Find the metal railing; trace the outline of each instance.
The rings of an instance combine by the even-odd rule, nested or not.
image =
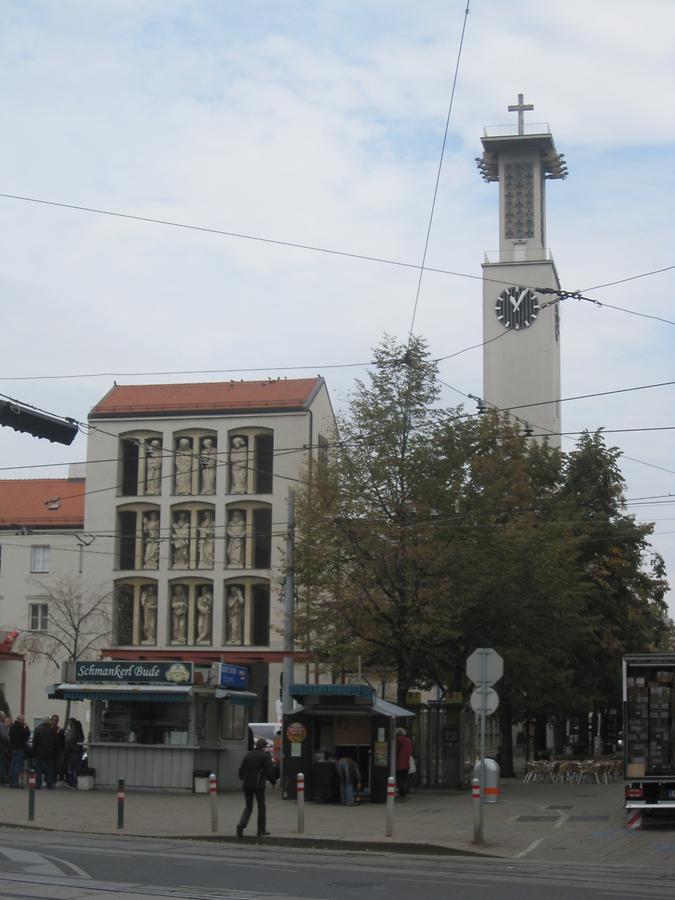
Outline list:
[[[530,247],[518,247],[511,249],[503,249],[495,251],[485,251],[484,256],[484,262],[489,264],[540,261],[552,261],[553,258],[550,249],[546,248]]]
[[[517,123],[511,123],[502,125],[490,125],[484,127],[484,137],[517,136],[519,133]],[[534,135],[551,135],[549,123],[545,122],[540,123],[528,122],[523,125],[523,134],[531,136]]]

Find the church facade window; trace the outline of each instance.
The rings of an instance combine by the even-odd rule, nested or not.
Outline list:
[[[115,583],[113,605],[113,639],[118,646],[150,646],[158,644],[158,586],[156,581],[148,579],[124,579]]]
[[[268,494],[273,492],[274,455],[274,435],[271,429],[249,428],[230,431],[228,435],[228,494]]]
[[[175,432],[173,436],[173,495],[179,496],[212,495],[216,493],[221,465],[218,455],[218,445],[216,432],[203,429],[194,430]]]
[[[207,646],[213,643],[213,582],[200,579],[182,579],[170,581],[169,586],[168,642],[172,646]]]
[[[171,512],[171,520],[169,541],[170,547],[170,568],[175,569],[212,569],[214,565],[216,545],[215,509],[213,505],[198,502],[173,505]]]
[[[120,469],[118,480],[121,496],[160,496],[162,492],[164,460],[163,438],[161,432],[144,430],[125,434],[120,437],[119,450]]]
[[[248,578],[246,579],[235,579],[225,582],[224,591],[224,645],[229,646],[268,646],[270,625],[270,589],[268,580]]]
[[[155,569],[159,567],[161,540],[160,511],[158,506],[145,503],[117,507],[117,568],[121,570]]]
[[[244,501],[229,504],[226,510],[225,566],[230,569],[244,569],[249,568],[268,569],[271,564],[272,525],[272,505]]]

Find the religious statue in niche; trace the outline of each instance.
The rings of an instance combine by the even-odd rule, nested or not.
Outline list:
[[[214,494],[216,490],[217,450],[213,439],[208,437],[203,440],[199,459],[201,474],[200,494]]]
[[[210,588],[204,585],[197,599],[197,630],[196,643],[211,643],[211,630],[213,597]]]
[[[189,568],[190,542],[190,520],[187,512],[183,511],[178,513],[172,527],[172,536],[171,540],[173,552],[172,562],[173,568]]]
[[[157,512],[151,512],[143,516],[143,568],[157,569],[159,562],[160,520]]]
[[[233,510],[230,514],[227,529],[227,566],[234,568],[245,568],[246,523],[245,515],[242,510]]]
[[[162,449],[160,440],[156,439],[152,439],[146,446],[146,472],[145,495],[159,495],[161,491]]]
[[[176,585],[173,589],[171,604],[171,639],[172,643],[186,643],[187,637],[187,620],[188,602],[186,588],[182,585]]]
[[[193,462],[192,447],[190,439],[184,437],[179,439],[175,453],[175,495],[190,495],[192,492],[192,480]]]
[[[247,439],[242,436],[235,436],[231,441],[229,457],[230,459],[230,493],[247,493],[248,471],[248,446]]]
[[[142,633],[142,644],[152,644],[156,643],[158,602],[156,588],[149,586],[143,588],[141,592]]]
[[[226,600],[226,638],[225,643],[229,645],[242,645],[244,642],[243,638],[244,612],[245,599],[243,590],[241,586],[236,585],[229,588]]]
[[[214,555],[215,527],[213,513],[210,511],[205,511],[202,516],[198,528],[198,555],[199,559],[198,564],[199,568],[213,568],[214,564]]]

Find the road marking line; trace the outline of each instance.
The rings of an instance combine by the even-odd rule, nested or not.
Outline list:
[[[541,837],[533,842],[526,848],[518,853],[514,854],[514,858],[520,858],[525,856],[539,845],[545,838]]]

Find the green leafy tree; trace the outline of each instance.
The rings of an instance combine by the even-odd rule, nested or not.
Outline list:
[[[441,656],[453,639],[446,628],[442,634],[437,627],[442,598],[437,587],[445,564],[435,544],[436,534],[430,523],[435,514],[437,481],[432,438],[447,415],[435,409],[438,392],[436,368],[422,339],[412,339],[406,347],[387,337],[375,351],[375,366],[367,382],[359,381],[347,415],[339,419],[339,437],[331,465],[320,470],[310,489],[300,495],[298,505],[299,542],[296,563],[301,596],[296,629],[326,666],[356,669],[358,656],[368,670],[392,673],[397,682],[399,701],[404,702],[409,687],[429,680],[430,660]]]

